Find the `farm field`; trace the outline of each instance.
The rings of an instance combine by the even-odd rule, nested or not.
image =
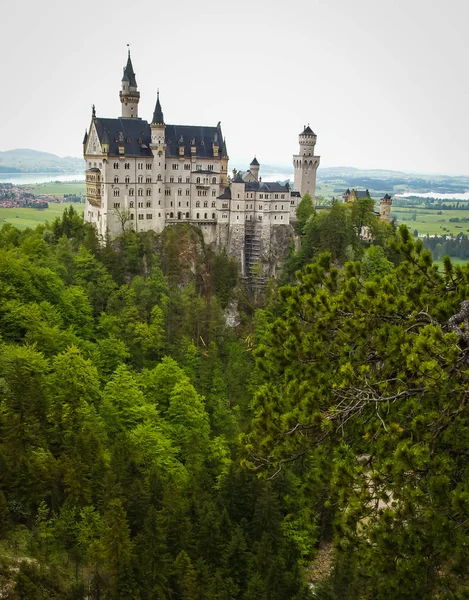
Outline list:
[[[77,182],[52,182],[37,184],[26,184],[22,187],[29,192],[37,194],[46,194],[56,196],[62,196],[65,194],[75,194],[77,195],[84,194],[86,190],[86,186],[84,181],[79,181]]]
[[[32,208],[0,208],[0,225],[7,222],[12,224],[20,229],[24,229],[28,227],[34,228],[38,225],[47,221],[51,222],[57,217],[61,216],[65,208],[73,206],[76,211],[83,215],[84,208],[84,204],[64,202],[62,203],[49,203],[49,208],[43,210]],[[74,192],[65,192],[69,194]]]
[[[465,265],[469,264],[469,260],[462,259],[458,257],[450,257],[452,265],[454,266],[459,265]],[[437,261],[433,261],[436,266],[437,264],[439,271],[443,272],[444,271],[443,260],[439,260]]]
[[[457,235],[460,233],[469,234],[469,222],[465,223],[460,223],[450,222],[450,218],[469,218],[469,210],[455,210],[451,209],[445,210],[434,210],[427,208],[413,208],[395,207],[391,213],[391,218],[395,217],[398,224],[405,223],[411,231],[417,230],[420,235],[424,234],[437,235]]]

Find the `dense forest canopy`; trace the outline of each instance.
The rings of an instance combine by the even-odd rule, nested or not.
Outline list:
[[[238,265],[205,247],[198,230],[184,225],[168,228],[162,234],[129,232],[103,245],[71,207],[55,222],[22,232],[6,224],[0,232],[0,593],[7,599],[264,600],[438,598],[464,598],[468,585],[468,480],[467,367],[469,270],[446,261],[443,274],[432,263],[431,253],[405,229],[379,222],[367,200],[350,207],[334,202],[328,210],[316,211],[307,197],[298,207],[297,250],[292,246],[280,284],[270,280],[261,294],[238,279]]]

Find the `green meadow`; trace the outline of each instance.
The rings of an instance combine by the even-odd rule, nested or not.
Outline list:
[[[84,204],[64,202],[62,203],[49,203],[49,208],[45,209],[25,208],[0,208],[0,225],[7,222],[11,223],[20,229],[24,229],[29,227],[33,228],[42,223],[47,221],[51,222],[57,217],[61,216],[65,208],[73,206],[76,211],[83,215],[84,208]],[[65,192],[69,194],[74,192]]]
[[[460,219],[465,218],[469,218],[469,210],[455,210],[451,209],[439,210],[433,210],[429,208],[411,208],[397,207],[392,209],[391,217],[395,217],[398,224],[405,223],[411,231],[417,230],[419,234],[448,235],[456,235],[459,233],[469,234],[469,222],[465,223],[460,223],[450,222],[451,218],[459,217]]]
[[[78,195],[85,194],[86,188],[84,180],[77,182],[52,182],[37,184],[27,184],[23,186],[28,192],[38,194],[45,194],[57,196],[62,196],[65,194],[74,194]]]

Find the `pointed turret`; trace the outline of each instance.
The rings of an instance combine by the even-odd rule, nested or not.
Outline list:
[[[159,89],[157,92],[157,99],[154,111],[152,120],[152,124],[164,124],[164,119],[161,105],[159,97]]]
[[[136,78],[131,59],[130,52],[130,48],[128,51],[128,58],[126,66],[124,68],[124,72],[122,81],[128,81],[131,87],[137,88],[137,85]]]
[[[259,179],[259,173],[260,165],[256,157],[254,157],[250,164],[250,171],[253,176],[257,182]]]
[[[123,71],[122,86],[120,93],[120,98],[122,105],[122,118],[138,118],[138,106],[140,95],[137,89],[137,83],[130,55],[130,48],[129,50],[127,63]]]

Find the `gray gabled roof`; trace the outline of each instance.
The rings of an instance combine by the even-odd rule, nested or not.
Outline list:
[[[209,126],[174,125],[170,124],[166,124],[165,130],[166,154],[169,157],[175,157],[184,156],[188,158],[192,156],[191,150],[191,146],[195,145],[196,149],[196,156],[202,158],[213,158],[213,144],[216,143],[219,148],[218,157],[227,156],[226,145],[223,139],[220,124],[215,127]],[[184,155],[180,154],[180,147],[184,147]]]
[[[365,191],[361,190],[353,190],[355,193],[357,199],[370,198],[369,190],[367,188]]]
[[[153,156],[149,147],[151,143],[151,129],[147,121],[139,119],[118,119],[95,118],[95,123],[99,139],[102,144],[106,135],[109,140],[109,156],[119,156],[118,147],[124,145],[124,156]],[[179,140],[183,139],[184,154],[187,158],[191,156],[190,143],[194,140],[197,149],[195,154],[199,158],[213,158],[213,145],[214,139],[223,140],[220,127],[189,126],[183,125],[165,125],[166,145],[166,157],[177,157],[182,156],[179,152]],[[219,152],[218,157],[226,156],[226,146],[224,141],[219,144]]]
[[[132,156],[136,157],[141,156],[153,156],[149,146],[151,142],[151,132],[148,122],[138,119],[123,119],[119,118],[115,119],[97,118],[94,121],[100,142],[104,143],[107,136],[109,143],[109,155],[114,156],[119,156],[119,146],[124,146],[124,156]]]
[[[256,191],[270,193],[287,193],[290,189],[288,185],[283,185],[277,182],[263,182],[256,181],[252,182],[246,182],[245,186],[246,191]]]
[[[240,171],[238,171],[236,176],[232,182],[235,183],[245,183],[243,179],[242,174]],[[247,183],[246,184],[247,186]]]
[[[232,196],[231,195],[231,189],[228,187],[227,186],[224,190],[224,191],[219,197],[218,195],[218,199],[227,200],[231,200]]]

